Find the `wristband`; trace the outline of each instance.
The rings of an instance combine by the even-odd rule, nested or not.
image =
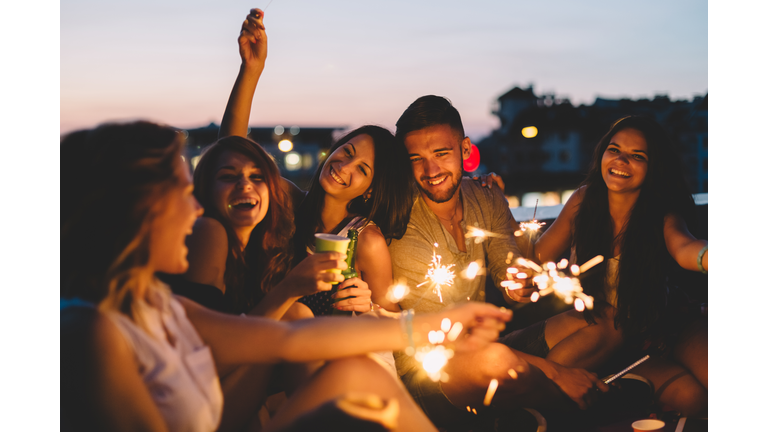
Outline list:
[[[702,263],[702,259],[704,254],[708,249],[708,245],[706,245],[699,251],[697,259],[697,266],[700,272],[704,274],[707,274],[707,270],[704,269]]]

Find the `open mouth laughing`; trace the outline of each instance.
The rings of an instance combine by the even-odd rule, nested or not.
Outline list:
[[[611,168],[609,171],[610,174],[618,176],[625,178],[629,178],[630,176],[630,174],[626,172],[620,170],[614,169],[616,168]]]
[[[329,166],[329,173],[331,178],[335,181],[341,185],[346,186],[346,184],[333,168],[333,166]]]
[[[422,181],[424,181],[429,185],[433,187],[439,186],[440,185],[444,183],[448,179],[448,175],[441,175],[431,179],[422,177]]]
[[[247,210],[245,211],[251,210],[256,206],[257,202],[256,198],[251,198],[245,197],[247,198],[239,198],[234,200],[230,202],[229,206],[234,209],[239,210]]]

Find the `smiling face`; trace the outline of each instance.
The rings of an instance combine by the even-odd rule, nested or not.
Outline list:
[[[616,133],[611,139],[603,155],[601,163],[601,170],[603,178],[609,191],[621,193],[639,191],[646,177],[648,169],[648,147],[645,138],[641,132],[635,129],[627,128]]]
[[[343,201],[349,201],[369,192],[374,173],[374,141],[368,134],[362,134],[354,137],[336,149],[327,159],[323,166],[319,179],[320,183],[326,194]]]
[[[187,250],[185,243],[186,236],[192,232],[192,227],[195,221],[202,214],[203,209],[193,195],[193,187],[189,170],[179,157],[176,169],[178,182],[159,203],[163,208],[152,222],[150,237],[150,266],[153,270],[171,274],[183,273],[188,269]]]
[[[454,196],[460,184],[463,171],[463,160],[469,157],[471,145],[469,138],[463,138],[448,125],[436,125],[408,133],[405,137],[404,142],[410,157],[414,178],[424,196],[434,202],[441,203],[448,201]]]
[[[247,239],[253,229],[264,219],[269,207],[269,190],[261,170],[252,160],[243,154],[231,151],[224,151],[217,160],[214,169],[214,180],[212,190],[212,200],[218,212],[229,222],[236,232],[249,231],[243,238]]]

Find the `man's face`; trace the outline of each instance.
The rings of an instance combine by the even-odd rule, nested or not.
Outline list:
[[[447,125],[436,125],[409,133],[405,137],[404,142],[410,157],[413,173],[417,185],[424,195],[433,202],[440,203],[450,200],[456,192],[460,184],[463,171],[463,160],[469,156],[471,144],[470,140],[461,136]]]

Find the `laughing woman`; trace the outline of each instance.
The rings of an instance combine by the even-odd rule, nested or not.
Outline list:
[[[294,262],[300,261],[312,251],[315,233],[331,233],[345,236],[349,230],[357,230],[359,234],[356,262],[356,269],[362,280],[349,280],[341,284],[334,298],[329,291],[320,290],[300,300],[312,310],[302,308],[304,316],[328,315],[334,309],[362,312],[374,310],[374,303],[389,311],[399,312],[399,306],[387,299],[386,293],[393,281],[391,262],[387,246],[388,239],[403,237],[406,228],[411,205],[410,183],[411,173],[407,155],[401,146],[397,146],[394,136],[386,129],[371,125],[358,128],[341,138],[333,145],[325,162],[319,166],[306,195],[288,182],[296,202],[296,226]],[[242,64],[222,121],[220,136],[246,136],[254,92],[264,67],[267,54],[267,38],[263,22],[263,12],[254,8],[243,24],[238,41]]]
[[[638,355],[642,347],[653,347],[654,357],[633,371],[653,382],[659,400],[688,415],[705,414],[707,406],[707,350],[706,319],[689,321],[674,306],[675,288],[667,285],[667,277],[674,263],[687,270],[708,272],[708,241],[695,238],[687,227],[693,223],[694,203],[683,176],[680,163],[667,134],[657,122],[647,117],[632,116],[618,120],[596,146],[590,170],[583,184],[570,198],[554,223],[534,245],[535,258],[541,262],[555,261],[570,247],[572,261],[580,264],[597,255],[605,256],[605,262],[585,274],[582,283],[586,292],[596,298],[595,310],[581,313],[572,310],[545,321],[545,337],[549,348],[548,359],[567,366],[595,369],[623,347]]]
[[[428,329],[438,329],[443,318],[462,323],[470,335],[457,339],[457,349],[482,347],[495,339],[510,315],[490,305],[470,304],[437,314],[403,318],[405,334],[396,320],[326,318],[288,323],[260,317],[238,316],[211,311],[186,298],[172,295],[168,287],[157,279],[156,272],[178,274],[187,271],[185,239],[202,210],[194,196],[189,172],[181,158],[185,136],[174,129],[145,122],[107,126],[71,133],[61,141],[61,422],[63,430],[89,430],[212,431],[221,426],[223,401],[218,372],[246,364],[331,360],[294,393],[265,427],[266,431],[344,428],[351,430],[436,430],[393,376],[367,357],[349,357],[372,351],[402,349],[412,343],[425,343]],[[256,418],[257,403],[240,415]]]

